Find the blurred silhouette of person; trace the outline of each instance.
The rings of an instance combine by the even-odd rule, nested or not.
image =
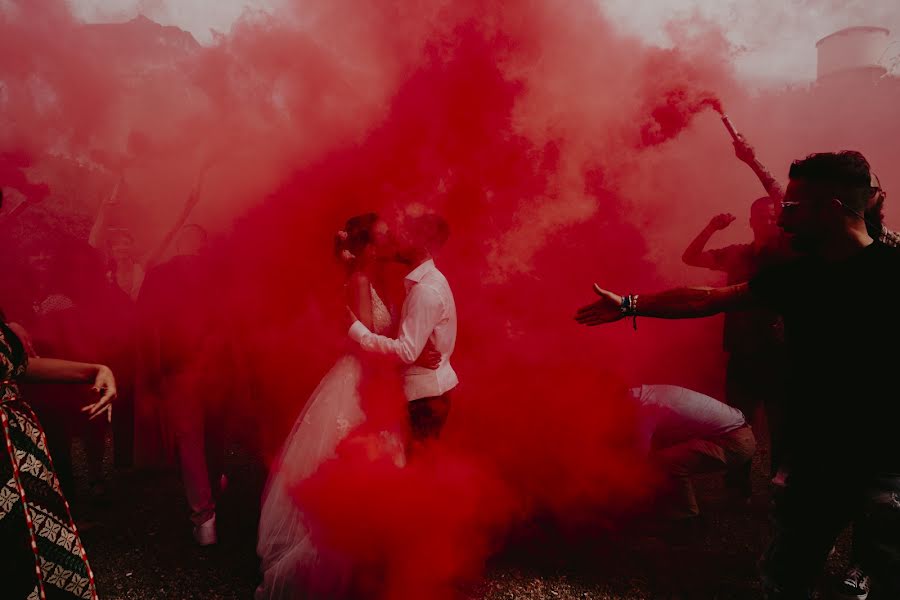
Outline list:
[[[728,354],[726,378],[726,402],[744,413],[750,423],[758,423],[758,412],[764,409],[770,434],[771,454],[771,475],[775,475],[780,459],[780,412],[784,399],[784,374],[786,357],[784,351],[783,327],[780,315],[764,308],[726,314],[723,335],[724,349]],[[685,264],[725,272],[729,285],[749,280],[762,270],[786,259],[781,236],[776,224],[774,202],[770,197],[762,197],[753,202],[750,213],[750,225],[753,232],[752,243],[732,245],[707,251],[706,246],[715,233],[726,228],[735,221],[735,216],[728,214],[717,215],[688,246],[682,257]],[[745,463],[729,475],[729,484],[747,498],[751,496],[750,463]]]
[[[781,458],[781,427],[785,388],[785,356],[782,321],[780,315],[769,309],[756,309],[725,314],[723,345],[728,357],[726,376],[726,401],[743,412],[751,424],[758,425],[763,412],[769,436],[770,460],[770,476],[775,477]],[[688,265],[724,272],[729,285],[749,280],[763,269],[787,260],[792,254],[776,222],[784,192],[778,182],[757,158],[754,150],[742,135],[734,143],[735,155],[754,172],[768,195],[758,198],[751,204],[749,222],[753,235],[751,243],[736,244],[709,251],[705,248],[714,234],[729,227],[737,218],[727,213],[715,216],[685,250],[682,259]],[[727,484],[748,500],[752,492],[750,476],[752,464],[748,463],[729,473]]]
[[[178,235],[176,256],[148,271],[138,300],[142,332],[141,352],[148,372],[148,383],[160,401],[164,423],[173,436],[197,543],[208,546],[217,542],[215,496],[223,486],[223,402],[228,393],[228,365],[223,363],[223,336],[227,330],[219,318],[210,261],[206,251],[208,243],[206,230],[197,225],[187,225]]]
[[[26,245],[33,295],[32,313],[25,321],[38,356],[68,356],[90,363],[108,362],[109,354],[104,351],[105,339],[115,331],[118,325],[105,309],[101,296],[104,283],[101,261],[89,246],[59,232],[51,232],[45,236],[39,236]],[[87,386],[58,386],[51,384],[39,384],[28,390],[34,397],[33,406],[44,422],[48,443],[54,455],[60,483],[79,517],[83,517],[88,505],[76,494],[72,457],[72,446],[75,438],[80,437],[84,443],[89,489],[93,501],[102,498],[104,491],[103,461],[108,423],[98,419],[87,423],[77,418],[77,411],[93,394]]]
[[[101,365],[30,356],[27,340],[19,339],[14,330],[24,332],[21,326],[9,327],[0,319],[0,428],[4,437],[3,450],[6,454],[0,461],[0,480],[7,482],[0,495],[0,548],[4,549],[0,563],[0,589],[4,598],[98,598],[94,578],[54,467],[51,451],[40,422],[22,393],[20,384],[24,381],[85,384],[92,387],[93,394],[79,411],[98,421],[109,417],[116,394],[115,380],[110,369]]]
[[[114,225],[117,219],[122,220],[123,196],[127,195],[127,185],[124,173],[120,175],[109,195],[102,201],[89,236],[90,245],[105,252],[109,262],[108,278],[134,301],[137,299],[147,271],[157,265],[175,238],[185,225],[192,209],[199,200],[208,166],[200,171],[185,202],[183,209],[176,220],[153,250],[143,257],[136,248],[134,236],[128,228]]]

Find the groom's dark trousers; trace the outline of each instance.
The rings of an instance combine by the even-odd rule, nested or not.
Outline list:
[[[412,437],[414,442],[425,442],[438,438],[445,423],[450,410],[450,393],[439,396],[413,400],[408,403],[408,408],[410,420]]]

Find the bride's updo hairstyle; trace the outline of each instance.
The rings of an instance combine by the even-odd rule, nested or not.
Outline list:
[[[373,229],[379,218],[376,213],[367,213],[352,217],[346,221],[344,229],[336,233],[334,246],[336,257],[343,262],[352,266],[368,245],[373,242]]]

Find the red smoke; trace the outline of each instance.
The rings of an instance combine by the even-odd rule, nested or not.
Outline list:
[[[473,19],[475,4],[458,4],[442,18],[446,30],[425,45],[422,62],[399,87],[383,120],[357,145],[328,154],[298,175],[245,222],[237,237],[246,285],[269,302],[290,302],[284,312],[294,316],[304,307],[295,294],[285,295],[284,271],[297,274],[295,281],[315,285],[338,276],[327,258],[328,240],[346,215],[376,209],[390,219],[410,201],[441,212],[451,221],[451,241],[437,261],[451,280],[459,303],[461,331],[455,362],[462,379],[442,446],[425,462],[398,470],[386,461],[375,464],[350,452],[302,485],[297,496],[319,526],[320,540],[385,569],[389,597],[439,597],[483,558],[494,534],[539,511],[568,520],[600,521],[645,499],[652,485],[650,473],[631,447],[633,419],[622,393],[636,363],[630,330],[608,331],[599,342],[571,325],[571,311],[583,297],[586,264],[648,282],[653,280],[641,258],[640,235],[615,207],[620,202],[615,182],[625,168],[605,153],[619,140],[633,139],[640,112],[622,122],[617,111],[600,112],[579,132],[564,111],[554,115],[544,103],[547,93],[566,95],[578,82],[562,78],[548,91],[534,73],[539,56],[570,55],[585,39],[545,35],[584,19],[602,31],[606,26],[589,3],[566,15],[491,6],[493,18]],[[312,240],[263,237],[260,233],[293,226],[305,232],[309,221],[331,223]],[[320,301],[306,289],[291,288],[333,315],[341,311],[335,280],[332,293]],[[335,333],[293,331],[293,348]],[[606,206],[599,231],[586,223],[598,204]],[[616,50],[614,39],[600,37],[597,56]],[[635,92],[631,79],[606,93]],[[586,137],[591,129],[603,136]],[[677,66],[676,55],[665,59]]]
[[[177,31],[139,19],[125,26],[78,24],[58,0],[18,1],[0,23],[0,69],[6,90],[2,108],[14,118],[0,128],[0,144],[42,157],[51,193],[59,195],[66,172],[81,177],[69,200],[89,216],[123,170],[130,190],[128,223],[139,243],[151,248],[178,213],[198,172],[207,167],[203,196],[191,217],[218,233],[214,254],[220,267],[214,300],[238,346],[248,378],[244,426],[261,412],[267,455],[274,454],[313,387],[344,348],[342,271],[331,255],[333,235],[350,215],[376,210],[389,220],[408,210],[437,210],[449,219],[452,237],[436,261],[452,284],[461,316],[455,364],[461,379],[442,444],[402,470],[363,451],[374,424],[346,440],[340,456],[297,490],[298,499],[315,519],[314,535],[384,575],[386,598],[441,598],[459,578],[474,576],[503,533],[534,514],[549,512],[561,520],[609,522],[650,495],[655,480],[631,447],[633,416],[621,393],[629,384],[670,382],[719,394],[720,331],[718,322],[642,322],[595,330],[578,329],[570,317],[591,295],[591,281],[625,292],[704,281],[704,274],[680,266],[681,251],[711,215],[728,210],[745,215],[762,189],[731,155],[730,140],[702,111],[723,101],[778,177],[784,175],[788,160],[813,151],[857,146],[885,170],[897,153],[878,131],[858,123],[875,116],[849,115],[846,128],[828,117],[841,102],[817,98],[749,100],[732,77],[722,36],[713,31],[679,39],[678,50],[656,50],[617,33],[592,0],[558,2],[467,0],[362,4],[349,0],[296,0],[278,17],[249,17],[207,49]],[[399,410],[395,394],[367,394],[366,409],[375,424]],[[899,127],[889,103],[866,98],[885,132]],[[747,232],[736,231],[720,243],[746,239]]]
[[[697,94],[694,90],[674,89],[665,93],[663,103],[650,110],[651,120],[641,128],[641,142],[645,145],[655,145],[669,140],[681,133],[688,125],[693,117],[702,110],[707,107],[721,114],[723,113],[721,102],[710,93],[703,93]]]
[[[27,202],[38,202],[44,199],[49,192],[49,185],[41,183],[35,183],[29,180],[27,170],[31,165],[31,161],[28,156],[23,153],[6,152],[0,155],[0,187],[14,189],[22,193]]]

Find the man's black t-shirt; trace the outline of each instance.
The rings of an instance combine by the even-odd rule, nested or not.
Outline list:
[[[783,329],[780,315],[768,308],[755,308],[750,310],[732,312],[725,314],[723,337],[724,349],[734,355],[757,357],[766,354],[777,355],[783,345]],[[757,249],[751,244],[738,244],[710,251],[713,269],[727,273],[727,285],[733,285],[748,281],[765,269],[786,262],[779,247]]]
[[[749,282],[752,292],[759,302],[783,315],[789,364],[789,396],[786,402],[785,440],[791,463],[827,469],[841,465],[859,471],[891,471],[900,473],[900,436],[897,431],[900,416],[898,344],[900,336],[900,250],[875,242],[847,260],[829,262],[817,257],[804,257],[783,265],[765,270]]]

